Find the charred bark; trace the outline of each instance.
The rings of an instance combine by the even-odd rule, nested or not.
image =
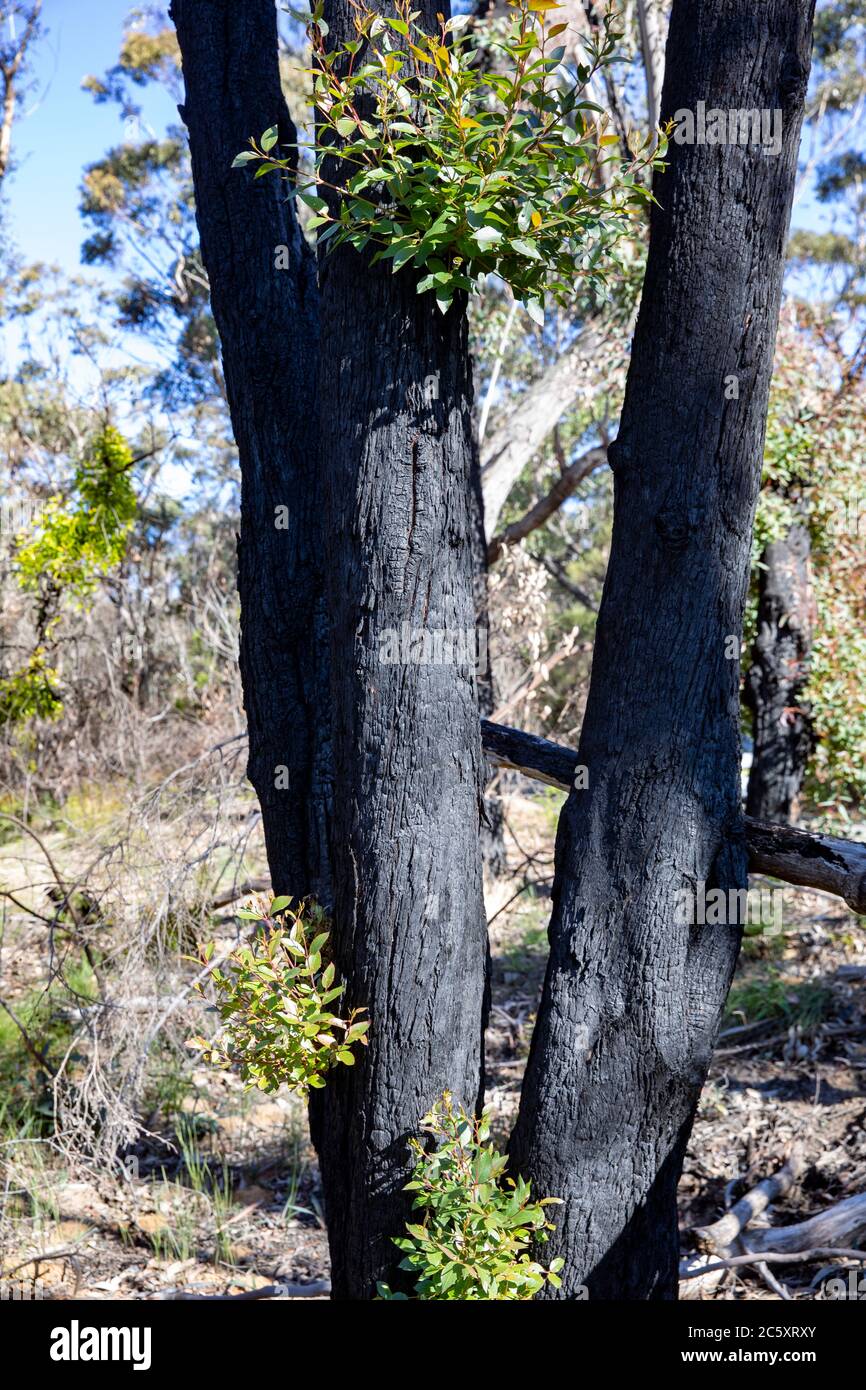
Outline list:
[[[300,232],[291,203],[276,178],[255,181],[249,170],[231,169],[232,160],[252,136],[276,125],[281,143],[289,145],[297,138],[280,89],[274,0],[173,0],[171,11],[181,48],[186,97],[181,113],[189,133],[199,233],[221,345],[228,397],[242,477],[241,531],[238,543],[238,585],[241,603],[241,670],[250,741],[248,774],[260,801],[274,891],[330,901],[327,837],[328,803],[328,643],[321,564],[321,503],[314,408],[317,362],[317,294],[315,261]]]
[[[809,61],[813,0],[674,0],[668,42],[661,118],[695,107],[782,112],[782,149],[777,157],[754,145],[671,143],[668,170],[656,177],[648,263],[618,439],[608,451],[615,478],[614,528],[578,761],[589,770],[589,786],[571,792],[558,828],[550,959],[512,1146],[514,1164],[544,1194],[565,1199],[545,1254],[565,1258],[562,1290],[546,1289],[545,1298],[574,1298],[585,1283],[592,1299],[675,1299],[678,1264],[676,1191],[682,1159],[738,952],[740,928],[690,925],[676,912],[680,894],[699,883],[727,890],[745,887],[747,863],[739,784],[739,649],[787,232]],[[725,399],[725,380],[738,377],[738,400]]]
[[[325,531],[332,646],[334,808],[333,863],[335,898],[332,941],[338,967],[348,981],[347,1003],[367,1007],[372,1021],[369,1044],[353,1068],[340,1068],[317,1098],[312,1114],[324,1185],[335,1299],[370,1299],[380,1278],[396,1283],[399,1254],[392,1242],[409,1214],[410,1138],[425,1112],[447,1087],[463,1105],[476,1106],[480,1087],[486,940],[479,846],[483,767],[475,661],[474,552],[478,544],[471,382],[465,304],[441,315],[431,295],[418,295],[413,275],[370,263],[351,248],[341,248],[321,261],[320,443],[325,467]],[[332,43],[349,38],[350,7],[340,0],[324,5]],[[431,25],[440,4],[418,6]],[[438,633],[451,655],[433,656]]]
[[[810,574],[810,538],[806,525],[794,525],[783,538],[768,544],[763,554],[759,582],[757,632],[744,690],[745,702],[752,713],[754,749],[747,794],[747,814],[762,820],[797,820],[799,799],[814,738],[809,708],[803,693],[809,677],[814,607]]]

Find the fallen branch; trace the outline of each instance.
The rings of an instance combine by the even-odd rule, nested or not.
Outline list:
[[[784,1254],[794,1254],[820,1247],[832,1252],[847,1243],[855,1243],[866,1236],[866,1194],[861,1194],[846,1199],[803,1222],[785,1227],[749,1232],[743,1243],[750,1252],[771,1251]]]
[[[866,914],[866,845],[822,834],[816,834],[785,825],[764,823],[746,818],[746,828],[750,870],[777,878],[789,883],[822,890],[843,898],[855,913]]]
[[[680,1272],[680,1282],[702,1277],[707,1274],[743,1266],[765,1263],[803,1263],[820,1258],[846,1258],[866,1263],[866,1250],[830,1247],[816,1247],[808,1250],[784,1253],[771,1251],[736,1256],[701,1267]]]
[[[726,1257],[732,1256],[734,1245],[747,1226],[773,1202],[788,1192],[798,1180],[805,1166],[802,1150],[796,1147],[777,1173],[763,1180],[743,1196],[724,1216],[707,1226],[696,1228],[695,1232],[700,1244],[714,1253]]]
[[[753,1041],[726,1047],[717,1047],[714,1053],[715,1059],[722,1059],[745,1055],[749,1053],[776,1046],[779,1042],[786,1042],[789,1037],[789,1032],[777,1032],[772,1034],[765,1034]]]
[[[855,913],[866,916],[866,845],[821,834],[815,834],[788,826],[765,823],[745,817],[745,828],[750,873],[769,875],[784,882],[828,892],[842,898]],[[487,755],[499,765],[567,791],[573,786],[577,764],[577,753],[553,742],[489,720],[482,720],[482,742]]]
[[[331,1284],[323,1280],[309,1284],[283,1283],[268,1285],[232,1294],[199,1294],[190,1291],[190,1287],[169,1289],[150,1296],[146,1301],[249,1301],[279,1297],[299,1298],[324,1296],[330,1294]]]
[[[700,1283],[693,1284],[682,1296],[687,1300],[693,1300],[716,1288],[723,1278],[728,1261],[749,1250],[743,1234],[750,1222],[763,1213],[772,1202],[789,1191],[798,1180],[805,1166],[801,1149],[796,1145],[777,1173],[763,1180],[750,1190],[723,1216],[708,1226],[696,1228],[695,1234],[701,1247],[718,1261],[708,1265],[704,1256],[690,1256],[680,1264],[680,1279],[701,1279]],[[761,1278],[782,1297],[788,1297],[766,1267],[765,1261],[756,1262]]]

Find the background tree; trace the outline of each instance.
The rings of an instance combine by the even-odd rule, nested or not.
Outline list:
[[[27,87],[28,65],[33,44],[38,40],[40,32],[39,20],[43,0],[34,0],[30,3],[20,3],[16,0],[8,0],[0,6],[0,100],[2,112],[0,116],[0,184],[8,171],[11,157],[13,126]]]

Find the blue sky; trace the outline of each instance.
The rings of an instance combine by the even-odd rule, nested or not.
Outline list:
[[[86,75],[101,76],[117,62],[125,17],[131,8],[130,0],[44,0],[43,12],[45,33],[34,53],[32,88],[13,130],[13,172],[5,188],[6,220],[13,243],[25,261],[58,264],[64,271],[104,285],[115,274],[105,267],[82,267],[79,248],[89,232],[78,212],[82,170],[123,139],[124,131],[118,108],[112,103],[97,104],[81,84]],[[158,134],[170,122],[179,120],[175,105],[163,90],[153,83],[141,91],[142,120]],[[146,342],[117,331],[114,342],[119,359],[157,360],[158,355]],[[87,362],[71,357],[67,362],[69,378],[84,400],[91,397],[95,379]],[[190,486],[186,470],[169,460],[161,475],[162,486],[174,496],[183,496]],[[5,326],[0,336],[1,353],[14,366],[20,343],[20,332],[15,324]]]
[[[56,262],[69,272],[80,268],[80,246],[85,234],[77,211],[82,168],[121,140],[123,132],[117,108],[110,104],[97,105],[91,95],[80,86],[86,74],[101,75],[117,61],[124,19],[131,7],[128,0],[45,0],[43,11],[47,34],[37,49],[34,70],[37,83],[28,99],[25,117],[15,122],[13,156],[17,166],[8,192],[9,228],[15,242],[26,259]],[[146,119],[158,129],[177,116],[176,111],[166,94],[147,87],[143,97]]]

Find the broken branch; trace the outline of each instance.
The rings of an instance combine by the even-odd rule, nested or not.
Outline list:
[[[828,892],[842,898],[855,913],[866,916],[866,845],[783,825],[761,822],[745,817],[745,830],[750,873],[768,875],[788,883]],[[578,753],[553,742],[489,720],[481,720],[484,752],[497,764],[567,791],[573,788]]]

